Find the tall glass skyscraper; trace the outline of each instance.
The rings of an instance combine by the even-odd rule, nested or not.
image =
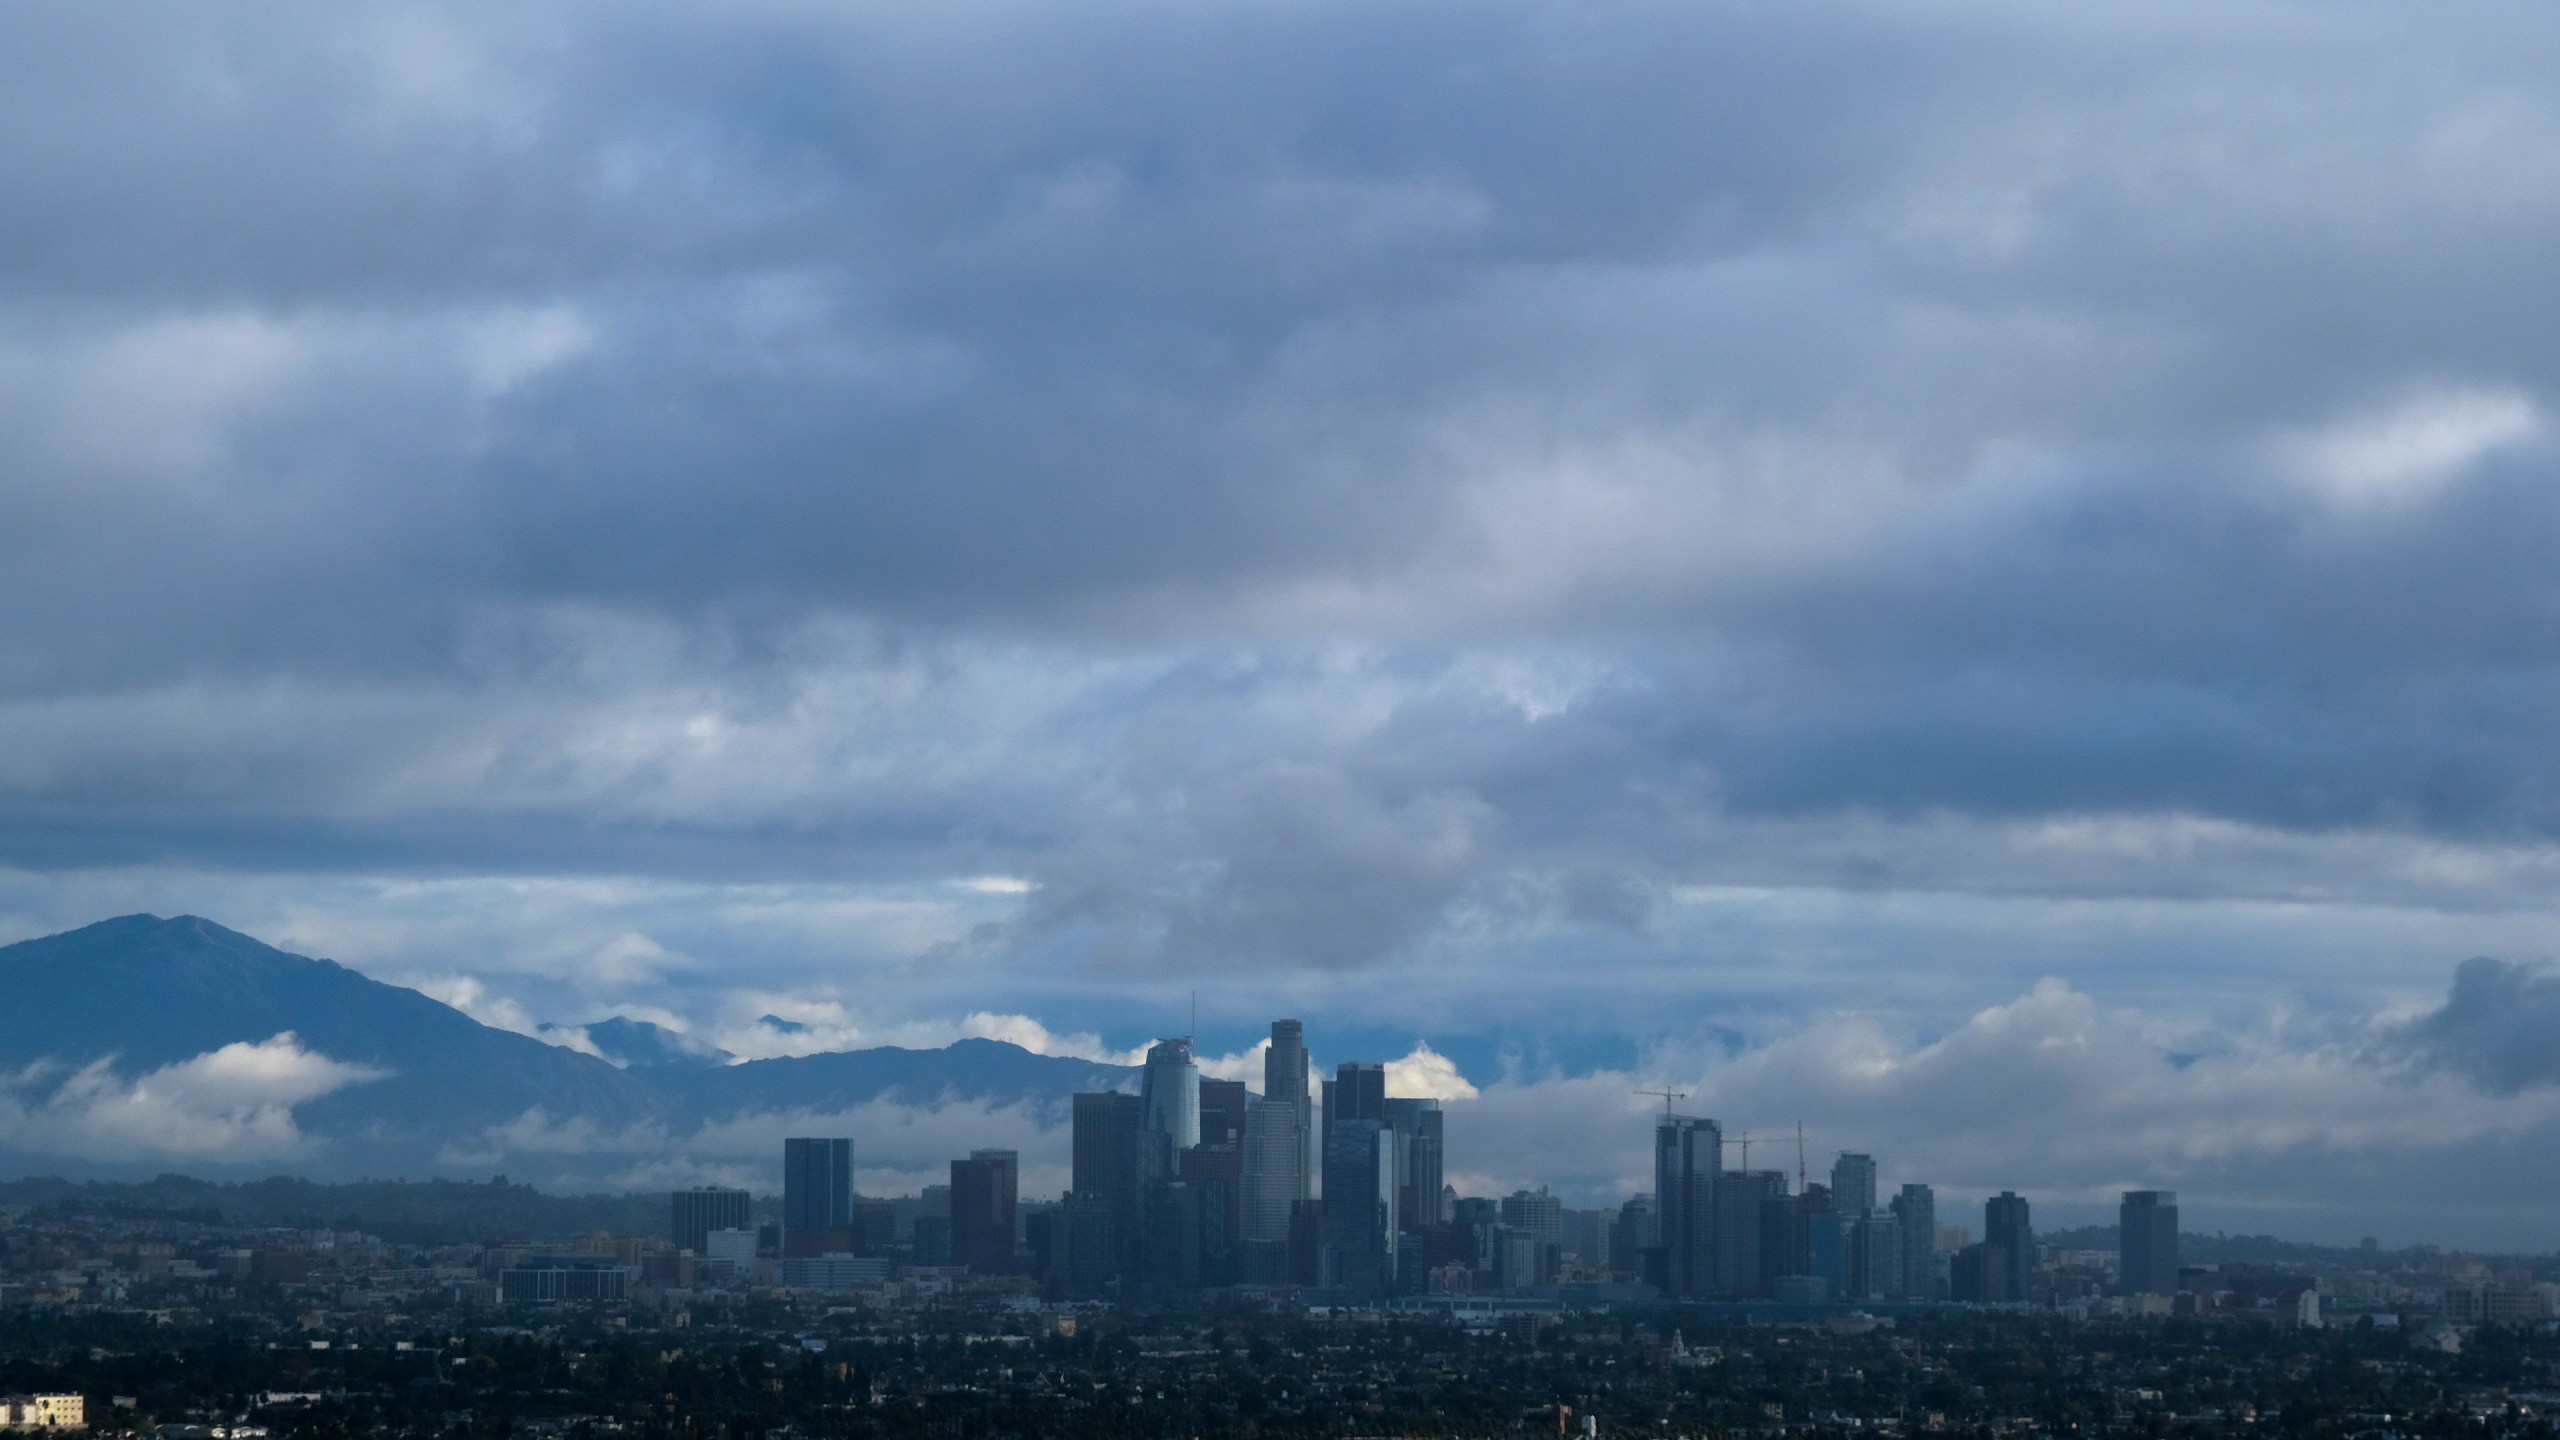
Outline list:
[[[1905,1183],[1890,1206],[1900,1224],[1904,1274],[1901,1293],[1911,1298],[1930,1299],[1938,1295],[1938,1279],[1934,1193],[1926,1184]]]
[[[2131,1191],[2123,1193],[2120,1212],[2120,1291],[2126,1295],[2174,1295],[2179,1284],[2179,1213],[2175,1191]]]
[[[2020,1303],[2033,1299],[2038,1256],[2028,1200],[2006,1190],[1985,1202],[1985,1241],[1991,1257],[1989,1263],[1999,1268],[2004,1292],[1996,1298]]]
[[[1667,1298],[1703,1297],[1713,1292],[1715,1284],[1714,1193],[1721,1169],[1721,1130],[1714,1120],[1664,1114],[1657,1126],[1655,1180],[1660,1269],[1652,1277]]]
[[[784,1158],[784,1228],[787,1236],[825,1231],[849,1231],[853,1224],[853,1142],[848,1138],[786,1138]]]
[[[1200,1114],[1199,1073],[1188,1036],[1163,1040],[1148,1050],[1142,1074],[1141,1097],[1145,1130],[1166,1136],[1175,1152],[1200,1144]]]
[[[1290,1197],[1292,1202],[1312,1199],[1315,1173],[1315,1120],[1309,1060],[1304,1043],[1302,1023],[1295,1019],[1274,1020],[1265,1057],[1263,1097],[1266,1103],[1285,1105],[1294,1111],[1300,1149]]]

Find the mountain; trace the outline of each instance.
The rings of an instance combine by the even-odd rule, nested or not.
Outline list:
[[[301,1104],[296,1118],[323,1129],[364,1127],[380,1138],[443,1137],[455,1129],[503,1124],[530,1109],[625,1126],[661,1116],[665,1099],[611,1064],[479,1022],[414,990],[383,984],[332,962],[291,955],[202,918],[134,915],[0,948],[0,1065],[23,1067],[50,1060],[76,1069],[104,1060],[117,1075],[138,1076],[239,1043],[259,1043],[290,1032],[306,1052],[382,1072],[381,1079],[353,1083]]]
[[[975,1039],[940,1050],[877,1049],[745,1062],[662,1027],[618,1016],[584,1028],[587,1042],[611,1060],[489,1026],[416,991],[378,982],[331,961],[290,954],[201,918],[134,915],[0,948],[0,1176],[51,1173],[93,1178],[142,1178],[171,1167],[242,1179],[289,1169],[315,1178],[485,1176],[498,1169],[558,1190],[651,1189],[717,1175],[751,1180],[772,1170],[783,1132],[818,1122],[849,1127],[851,1113],[880,1100],[930,1114],[956,1100],[972,1109],[1022,1106],[1036,1129],[1054,1128],[1075,1090],[1128,1088],[1134,1071]],[[941,1133],[909,1116],[874,1140],[855,1134],[866,1164],[923,1173],[985,1138]]]
[[[1009,1043],[985,1039],[965,1039],[936,1051],[888,1047],[770,1059],[662,1077],[662,1086],[704,1119],[725,1119],[744,1113],[809,1107],[816,1097],[862,1097],[922,1106],[952,1100],[1000,1105],[1030,1101],[1065,1105],[1065,1097],[1077,1092],[1126,1088],[1134,1069],[1077,1059],[1036,1054]]]
[[[737,1059],[729,1051],[653,1023],[616,1016],[576,1029],[609,1062],[626,1069],[652,1069],[664,1067],[703,1068],[725,1066]],[[571,1027],[544,1026],[545,1033],[561,1033],[565,1037]]]

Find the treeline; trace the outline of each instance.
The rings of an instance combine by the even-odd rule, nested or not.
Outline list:
[[[485,1182],[454,1180],[370,1180],[329,1184],[282,1176],[227,1184],[168,1174],[143,1182],[70,1181],[51,1176],[0,1182],[0,1209],[233,1225],[360,1230],[406,1245],[564,1239],[605,1231],[621,1235],[659,1234],[667,1228],[670,1202],[665,1194],[555,1196],[499,1176]]]

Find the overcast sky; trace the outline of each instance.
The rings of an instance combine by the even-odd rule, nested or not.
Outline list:
[[[635,1014],[746,1052],[990,1035],[1101,1055],[1180,1029],[1195,987],[1208,1050],[1241,1052],[1271,1015],[1302,1014],[1320,1062],[1439,1053],[1460,1172],[1603,1194],[1643,1171],[1643,1084],[1687,1087],[1735,1128],[1793,1126],[1963,1196],[2012,1185],[2064,1211],[2140,1183],[2184,1190],[2191,1224],[2550,1247],[2560,1227],[2560,980],[2543,967],[2560,904],[2560,22],[2543,3],[1134,3],[614,4],[19,7],[0,40],[0,940],[137,910],[200,914],[527,1028]]]

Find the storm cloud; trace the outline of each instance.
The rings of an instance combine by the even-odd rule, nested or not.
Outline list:
[[[202,912],[538,1029],[627,1013],[739,1036],[780,1005],[873,1037],[993,1013],[1129,1047],[1202,982],[1216,1024],[1277,1012],[1515,1048],[1546,1032],[1750,1043],[1825,1014],[1887,1005],[1947,1033],[2051,974],[2108,1003],[2246,1030],[2277,1010],[2364,1017],[2435,995],[2459,955],[2544,953],[2560,864],[2560,445],[2560,280],[2560,24],[2526,4],[1705,4],[771,4],[50,9],[0,21],[0,930],[29,935],[132,909]],[[2454,1070],[2502,1093],[2534,1080],[2521,1036]],[[2550,1037],[2548,1005],[2498,1017]]]

